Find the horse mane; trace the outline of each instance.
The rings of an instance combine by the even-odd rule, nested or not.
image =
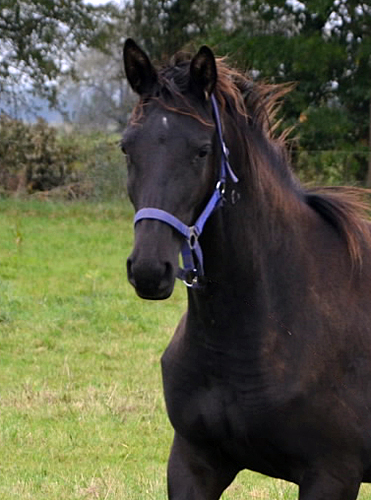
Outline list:
[[[270,140],[279,142],[283,148],[284,140],[290,132],[291,129],[287,129],[281,133],[280,137],[275,137],[275,133],[282,120],[275,119],[281,106],[281,98],[291,91],[294,85],[289,83],[279,84],[271,84],[264,82],[256,82],[247,76],[234,69],[231,68],[226,65],[222,57],[217,60],[218,79],[215,91],[217,98],[223,110],[228,101],[231,109],[234,108],[237,113],[246,117],[250,126],[261,129]]]
[[[333,186],[327,186],[325,187],[315,187],[306,190],[305,195],[306,203],[317,212],[334,227],[346,242],[353,269],[361,270],[362,264],[362,250],[365,243],[369,249],[371,246],[371,235],[370,228],[366,221],[370,206],[365,201],[365,196],[370,195],[370,190],[355,187]]]
[[[218,79],[214,93],[223,113],[228,113],[236,125],[236,131],[245,142],[248,150],[249,166],[249,173],[259,185],[263,176],[270,175],[266,168],[262,168],[262,163],[266,165],[267,161],[262,162],[253,141],[249,136],[249,130],[257,130],[264,141],[265,154],[284,180],[310,208],[314,210],[325,220],[334,227],[341,237],[345,240],[353,269],[361,268],[363,246],[371,247],[371,232],[365,220],[370,207],[363,201],[366,194],[370,194],[369,190],[352,187],[319,187],[309,188],[301,185],[294,176],[289,165],[286,140],[292,128],[285,129],[280,135],[276,136],[281,121],[276,118],[284,96],[293,89],[294,84],[274,84],[254,81],[246,75],[228,66],[223,58],[217,58]],[[189,86],[189,75],[190,55],[180,52],[171,59],[170,64],[161,68],[159,72],[160,89],[151,98],[159,101],[166,109],[190,116],[207,125],[212,125],[203,119],[199,112],[186,97]],[[141,100],[133,112],[134,121],[141,116],[146,100]],[[281,203],[285,203],[285,198],[281,196]]]

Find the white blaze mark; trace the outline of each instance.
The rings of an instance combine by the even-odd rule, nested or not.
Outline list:
[[[164,128],[168,129],[169,125],[168,124],[168,120],[166,116],[163,116],[162,119],[162,123],[164,127]]]

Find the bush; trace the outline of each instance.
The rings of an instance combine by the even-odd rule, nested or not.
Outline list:
[[[104,199],[121,198],[126,196],[126,169],[124,156],[118,146],[119,142],[119,135],[115,134],[110,136],[101,132],[87,132],[83,133],[74,131],[74,133],[64,133],[59,136],[60,143],[67,147],[74,147],[78,152],[71,165],[75,177],[84,188],[89,192],[84,195],[100,199]]]
[[[327,184],[362,183],[367,178],[368,148],[361,140],[356,144],[353,140],[354,124],[342,108],[335,103],[331,106],[310,107],[300,115],[299,124],[296,129],[300,139],[300,144],[293,155],[293,162],[301,177],[306,180],[320,184]]]
[[[0,180],[2,187],[6,190],[14,190],[31,192],[37,190],[45,191],[65,183],[69,173],[67,168],[71,158],[76,153],[72,150],[65,150],[59,146],[55,129],[48,126],[44,120],[38,119],[37,123],[30,125],[1,114],[0,119]]]
[[[307,151],[300,148],[293,152],[293,166],[295,171],[303,182],[308,182],[312,184],[324,185],[328,184],[333,185],[340,185],[345,184],[358,185],[363,183],[363,180],[366,176],[365,165],[367,168],[367,163],[368,153],[366,149],[357,151],[348,150]]]
[[[21,194],[31,194],[43,192],[43,196],[54,196],[71,198],[84,197],[96,197],[103,198],[122,197],[125,193],[125,181],[124,160],[117,146],[118,137],[109,138],[101,133],[83,134],[73,130],[69,133],[61,133],[41,119],[34,124],[27,124],[21,121],[13,119],[3,113],[0,117],[0,190],[5,193],[14,192]]]

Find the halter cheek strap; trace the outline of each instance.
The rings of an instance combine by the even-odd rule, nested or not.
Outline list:
[[[229,176],[233,183],[237,183],[238,179],[230,166],[228,159],[229,152],[223,139],[220,116],[217,103],[213,94],[211,99],[216,127],[219,140],[221,147],[221,164],[219,178],[213,193],[204,209],[196,221],[193,226],[188,226],[173,215],[161,209],[155,208],[143,208],[138,211],[134,218],[134,226],[141,220],[146,219],[159,220],[171,226],[183,236],[184,240],[181,249],[183,264],[183,268],[179,268],[177,275],[186,285],[192,287],[197,285],[199,277],[204,276],[203,255],[201,247],[199,243],[199,238],[209,217],[223,202],[227,176]]]

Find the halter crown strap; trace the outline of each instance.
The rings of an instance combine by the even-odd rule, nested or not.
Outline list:
[[[217,102],[214,95],[212,93],[211,97],[211,101],[213,109],[215,122],[218,135],[221,146],[222,151],[221,168],[220,178],[225,180],[227,173],[228,173],[233,182],[236,183],[238,182],[238,178],[234,173],[228,161],[229,151],[225,144],[223,137],[220,116]]]
[[[233,183],[237,183],[238,179],[230,166],[228,159],[229,152],[223,139],[221,123],[218,107],[215,97],[211,94],[211,100],[217,132],[222,152],[219,178],[213,193],[204,209],[193,226],[188,226],[173,215],[161,209],[155,208],[142,208],[135,214],[134,221],[134,225],[144,219],[158,220],[167,224],[179,232],[184,238],[181,250],[183,262],[183,269],[179,267],[177,277],[183,280],[186,285],[191,287],[197,285],[197,280],[200,276],[204,276],[203,257],[202,250],[198,240],[210,215],[222,204],[224,197],[225,183],[228,174]]]

